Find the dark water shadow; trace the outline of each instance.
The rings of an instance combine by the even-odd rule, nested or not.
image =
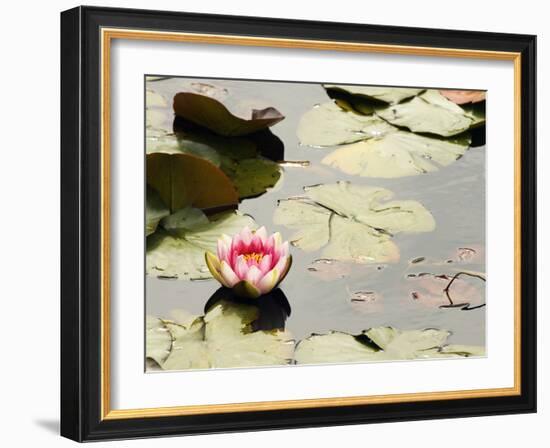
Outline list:
[[[246,299],[235,295],[232,290],[221,286],[209,299],[205,305],[204,312],[206,313],[214,306],[221,301],[231,302],[237,304],[242,304],[256,307],[258,311],[258,317],[252,324],[253,331],[270,331],[275,329],[284,330],[286,321],[291,313],[291,308],[287,298],[281,289],[278,288],[256,299]]]

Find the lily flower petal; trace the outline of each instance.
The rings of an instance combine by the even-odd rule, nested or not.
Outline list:
[[[249,298],[253,298],[253,299],[257,298],[262,294],[259,288],[258,288],[245,280],[238,282],[233,288],[233,291],[238,295],[242,297]]]
[[[259,268],[263,274],[267,273],[272,267],[272,255],[270,254],[266,254],[268,255],[264,255],[259,264]]]
[[[266,274],[263,277],[258,283],[258,287],[263,295],[269,292],[277,285],[279,278],[279,271],[274,268]]]
[[[256,286],[259,282],[262,277],[262,273],[258,267],[254,265],[250,266],[246,274],[245,280]]]
[[[239,278],[233,270],[225,260],[222,260],[221,263],[220,273],[223,279],[229,287],[232,287],[241,280]]]
[[[245,226],[241,231],[232,237],[225,235],[220,236],[217,245],[217,257],[208,251],[205,255],[206,263],[213,277],[225,287],[232,288],[237,295],[250,298],[256,298],[263,294],[267,294],[281,282],[290,268],[292,259],[289,252],[289,242],[283,242],[281,234],[277,232],[268,236],[265,226],[253,231]]]
[[[213,254],[209,252],[205,252],[205,260],[208,268],[213,277],[224,286],[229,287],[229,285],[223,278],[220,272],[221,264],[218,258]]]
[[[245,255],[239,255],[236,260],[234,264],[234,271],[239,278],[241,280],[245,280],[248,269],[248,264],[244,256]]]
[[[265,245],[267,238],[267,232],[265,227],[263,226],[261,227],[255,231],[254,235],[260,238],[262,245]]]

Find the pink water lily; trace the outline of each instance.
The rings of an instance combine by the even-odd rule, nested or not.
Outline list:
[[[226,287],[232,288],[237,295],[249,298],[256,298],[271,291],[282,281],[288,272],[292,261],[288,242],[283,242],[280,233],[276,232],[268,237],[265,226],[253,231],[246,226],[241,232],[233,236],[223,235],[219,238],[217,246],[217,256],[209,252],[205,254],[206,263],[213,277]]]

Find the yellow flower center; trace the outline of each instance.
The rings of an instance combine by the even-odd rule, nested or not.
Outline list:
[[[243,254],[245,261],[249,262],[251,260],[257,262],[255,263],[260,263],[263,258],[264,255],[260,253],[251,252],[253,253],[251,253]]]

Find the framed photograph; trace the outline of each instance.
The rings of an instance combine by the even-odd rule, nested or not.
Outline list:
[[[535,36],[87,7],[80,7],[61,13],[62,323],[61,434],[78,441],[536,412],[536,351]]]

